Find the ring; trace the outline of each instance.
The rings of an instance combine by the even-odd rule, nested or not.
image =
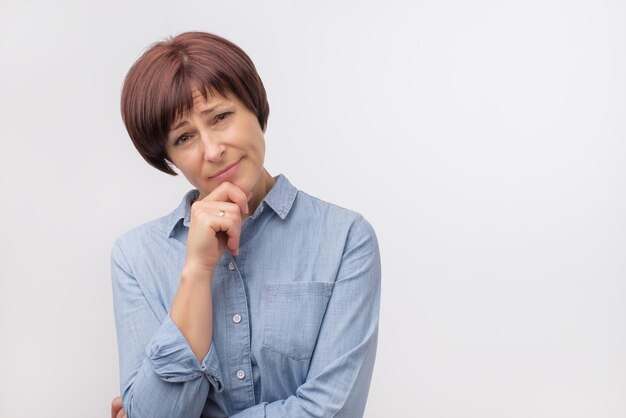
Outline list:
[[[225,211],[220,209],[219,211],[219,215],[220,217],[224,217],[225,215]]]

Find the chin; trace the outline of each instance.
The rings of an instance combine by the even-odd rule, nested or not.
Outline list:
[[[225,182],[229,182],[239,188],[245,193],[249,200],[252,192],[251,191],[247,181],[239,179],[233,178],[229,178],[218,184],[214,186],[212,184],[210,185],[203,186],[203,183],[209,183],[211,180],[204,180],[203,182],[192,184],[195,188],[199,190],[201,198],[208,196],[211,193],[220,185]]]

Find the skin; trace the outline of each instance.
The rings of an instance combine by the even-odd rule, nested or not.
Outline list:
[[[234,96],[208,95],[206,100],[199,90],[194,90],[194,101],[193,108],[174,122],[168,135],[166,149],[169,159],[201,194],[192,205],[185,261],[178,289],[171,307],[170,316],[185,337],[199,362],[203,360],[210,348],[212,333],[212,300],[211,287],[215,267],[227,249],[233,255],[238,255],[241,227],[246,218],[254,212],[275,181],[264,167],[265,144],[264,135],[256,115]],[[113,399],[111,406],[111,418],[127,417],[119,396]],[[226,178],[216,178],[217,174],[237,163],[235,171]]]
[[[122,403],[121,396],[117,396],[112,400],[111,407],[111,418],[125,418],[128,416],[123,408]]]

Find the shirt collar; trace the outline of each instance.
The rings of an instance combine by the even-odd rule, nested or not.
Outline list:
[[[254,218],[263,211],[263,202],[278,214],[280,218],[284,220],[289,213],[293,205],[298,191],[282,173],[273,178],[277,181],[266,195],[257,209],[251,217]],[[192,189],[185,194],[179,205],[167,218],[167,230],[169,238],[173,236],[177,226],[182,222],[183,226],[189,227],[191,208],[192,203],[198,198],[200,192],[196,189]]]
[[[284,220],[289,213],[293,205],[298,191],[283,174],[279,174],[278,176],[274,177],[276,181],[274,185],[266,195],[263,200],[262,203],[264,202],[277,213],[280,218]]]

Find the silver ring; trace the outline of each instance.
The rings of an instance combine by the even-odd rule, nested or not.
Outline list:
[[[220,209],[219,211],[219,215],[220,217],[224,217],[225,215],[225,211]]]

